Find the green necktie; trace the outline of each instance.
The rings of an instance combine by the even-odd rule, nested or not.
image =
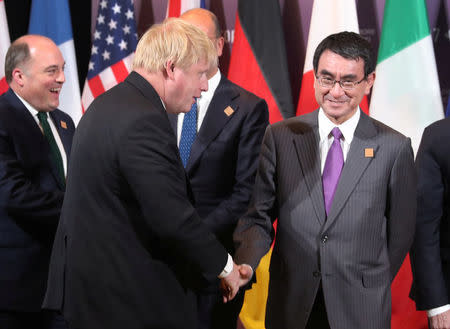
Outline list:
[[[58,175],[61,183],[65,187],[65,177],[63,164],[62,157],[54,137],[50,126],[47,120],[47,112],[38,112],[37,116],[40,122],[44,135],[48,142],[51,150],[52,159],[57,169]]]

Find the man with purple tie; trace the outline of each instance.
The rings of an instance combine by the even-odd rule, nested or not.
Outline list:
[[[315,77],[315,97],[321,108],[309,114],[289,119],[269,126],[265,133],[254,191],[249,210],[240,220],[234,234],[236,247],[235,260],[237,264],[248,264],[244,268],[251,273],[257,266],[261,257],[268,252],[275,234],[272,224],[278,218],[277,232],[270,265],[270,279],[265,321],[267,329],[310,328],[382,329],[390,328],[391,301],[390,284],[400,267],[411,245],[414,233],[416,180],[410,139],[364,114],[359,107],[361,100],[369,93],[375,78],[373,57],[369,43],[356,33],[344,32],[328,36],[320,43],[315,52],[313,62]]]

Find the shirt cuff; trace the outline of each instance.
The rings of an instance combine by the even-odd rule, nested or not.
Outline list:
[[[428,310],[427,309],[427,313],[428,317],[430,317],[438,315],[447,311],[450,310],[450,304],[447,304],[442,306]]]
[[[218,277],[219,278],[221,279],[227,277],[233,270],[233,260],[230,254],[228,254],[228,259],[226,264],[223,270]]]

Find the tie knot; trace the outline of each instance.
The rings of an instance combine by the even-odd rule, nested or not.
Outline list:
[[[38,118],[41,122],[47,120],[47,112],[38,112],[37,117],[38,115]]]
[[[334,127],[336,128],[333,128],[331,132],[335,140],[340,140],[342,136],[342,133],[338,127]]]

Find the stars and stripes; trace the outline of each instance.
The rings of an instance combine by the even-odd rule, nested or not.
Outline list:
[[[93,34],[93,43],[91,51],[91,57],[89,62],[87,79],[83,91],[82,97],[83,113],[93,100],[102,93],[125,79],[131,70],[132,59],[137,45],[136,21],[135,21],[133,0],[100,0],[99,7],[95,30]]]

